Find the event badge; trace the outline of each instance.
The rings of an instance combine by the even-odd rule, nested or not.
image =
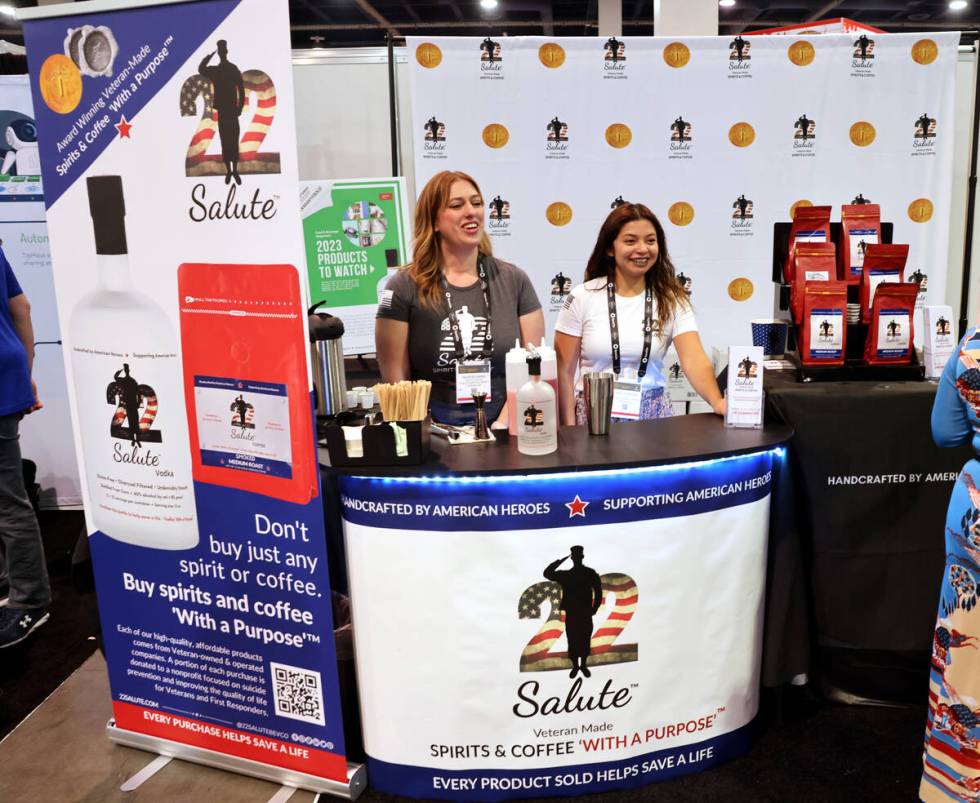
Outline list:
[[[763,347],[729,347],[726,417],[724,426],[734,428],[761,428],[763,421]]]
[[[456,361],[456,404],[468,404],[473,403],[473,392],[486,392],[486,401],[491,401],[491,362],[487,359]]]
[[[623,377],[615,379],[611,412],[611,417],[639,420],[642,394],[641,382],[633,377]]]

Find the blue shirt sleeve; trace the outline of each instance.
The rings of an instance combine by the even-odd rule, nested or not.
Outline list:
[[[2,250],[0,250],[0,262],[3,268],[5,276],[5,282],[7,290],[7,300],[22,294],[23,291],[17,280],[12,268],[6,258]]]
[[[961,341],[947,362],[938,386],[931,417],[931,425],[934,442],[941,448],[951,448],[969,443],[974,435],[966,403],[960,395],[956,386],[956,381],[959,362],[959,354],[963,343]],[[972,329],[966,337],[971,337]]]

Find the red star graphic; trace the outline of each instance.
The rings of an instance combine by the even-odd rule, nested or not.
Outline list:
[[[564,504],[570,511],[569,517],[580,516],[585,517],[585,509],[591,503],[581,500],[580,496],[576,494],[575,499],[571,502]]]
[[[120,122],[114,125],[119,133],[120,138],[130,138],[130,130],[132,126],[126,119],[124,115],[120,118]]]

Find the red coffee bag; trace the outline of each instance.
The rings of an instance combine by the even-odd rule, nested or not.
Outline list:
[[[805,283],[803,290],[803,314],[800,329],[800,357],[803,366],[820,366],[843,365],[845,360],[847,292],[846,283],[836,280]]]
[[[842,230],[841,248],[838,255],[839,267],[839,278],[850,284],[861,284],[862,268],[866,252],[866,248],[870,245],[880,243],[881,238],[880,213],[880,206],[876,204],[843,205],[841,218]]]
[[[783,274],[785,282],[792,282],[792,263],[797,243],[831,243],[830,230],[830,222],[831,206],[802,206],[796,208],[791,226],[788,249],[784,262]]]
[[[806,282],[827,281],[836,280],[836,264],[835,247],[833,243],[801,242],[795,248],[791,288],[791,312],[794,323],[800,324],[803,313],[803,289]]]
[[[865,360],[869,365],[886,364],[910,364],[914,338],[913,316],[919,285],[911,283],[885,283],[878,286],[873,299],[871,319],[869,325],[865,349]]]
[[[178,269],[182,355],[194,480],[272,496],[303,504],[318,495],[319,486],[308,370],[308,318],[301,294],[298,271],[291,265],[181,264]]]
[[[860,292],[861,318],[862,323],[869,323],[871,318],[871,305],[877,287],[883,283],[902,283],[904,279],[904,269],[906,264],[909,248],[909,244],[869,244],[864,259]]]

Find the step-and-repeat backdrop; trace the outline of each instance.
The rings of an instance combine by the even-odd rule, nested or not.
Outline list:
[[[487,225],[497,254],[523,267],[534,280],[551,328],[569,282],[580,282],[600,225],[618,198],[647,204],[661,219],[676,268],[689,279],[704,343],[717,346],[750,341],[749,319],[773,314],[773,287],[771,279],[773,223],[789,220],[794,204],[833,205],[833,220],[840,220],[840,205],[863,199],[881,205],[882,220],[895,223],[894,241],[910,243],[908,275],[918,270],[926,276],[925,303],[944,303],[952,168],[954,86],[959,33],[862,36],[847,34],[806,37],[600,38],[409,38],[416,187],[443,169],[465,170],[477,178],[487,203]]]

